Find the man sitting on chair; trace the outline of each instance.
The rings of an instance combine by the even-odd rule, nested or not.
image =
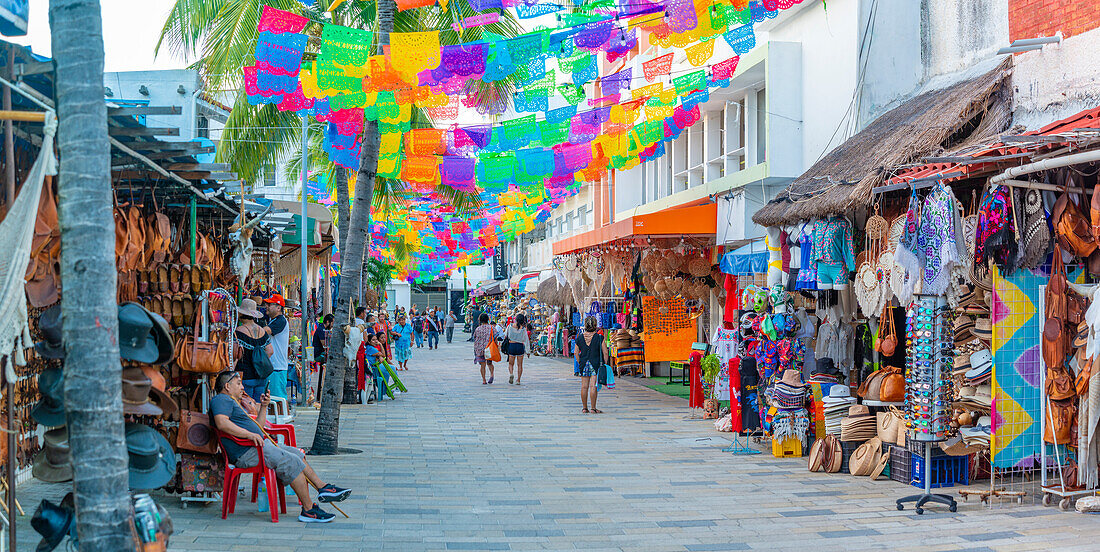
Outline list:
[[[239,403],[244,391],[240,373],[227,371],[218,375],[215,382],[216,396],[210,400],[210,413],[218,430],[225,434],[250,441],[257,446],[262,446],[264,464],[275,471],[279,484],[289,484],[303,506],[297,520],[308,523],[330,523],[336,516],[323,510],[310,499],[309,482],[318,489],[318,501],[324,503],[343,501],[350,496],[351,490],[324,483],[310,466],[305,462],[303,453],[299,449],[284,445],[278,445],[264,438],[261,428],[265,421],[270,395],[267,391],[261,397],[258,413],[254,421]],[[221,445],[225,450],[230,462],[237,467],[247,468],[259,465],[258,448],[240,445],[227,438],[221,438]]]

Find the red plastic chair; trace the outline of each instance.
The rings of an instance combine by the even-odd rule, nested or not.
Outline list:
[[[296,439],[294,426],[291,424],[277,424],[266,422],[265,425],[265,429],[269,435],[273,437],[281,435],[284,437],[284,444],[292,447],[296,447]]]
[[[252,502],[256,502],[257,498],[259,478],[263,477],[267,483],[266,489],[271,517],[273,523],[278,523],[278,514],[287,514],[285,491],[282,485],[278,483],[274,469],[266,467],[261,448],[249,441],[226,434],[216,430],[216,435],[220,438],[225,438],[239,445],[258,449],[259,462],[257,466],[246,468],[234,467],[229,461],[225,447],[220,447],[225,465],[224,483],[222,497],[222,519],[226,519],[227,515],[234,512],[238,491],[240,476],[252,473]],[[277,511],[276,504],[280,507]]]

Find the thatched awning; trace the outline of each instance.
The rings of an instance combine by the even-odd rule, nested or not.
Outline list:
[[[763,226],[774,226],[845,213],[853,208],[870,206],[872,188],[888,178],[891,170],[976,140],[989,138],[1004,130],[1011,120],[1011,91],[1008,81],[1012,59],[1008,57],[994,69],[980,76],[943,88],[922,93],[876,119],[864,129],[830,152],[756,213],[751,220]]]

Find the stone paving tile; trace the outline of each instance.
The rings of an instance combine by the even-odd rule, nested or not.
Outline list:
[[[526,360],[524,386],[508,386],[505,367],[499,368],[494,385],[481,386],[469,344],[464,339],[435,351],[415,348],[410,371],[401,374],[411,392],[374,405],[348,405],[341,409],[341,445],[364,450],[362,454],[307,458],[322,476],[355,492],[341,507],[352,517],[319,527],[296,523],[297,504],[290,495],[289,514],[275,524],[245,499],[238,500],[237,512],[221,521],[219,505],[181,507],[178,497],[158,493],[154,495],[170,512],[176,529],[170,551],[353,551],[542,550],[718,552],[728,550],[813,551],[853,550],[933,552],[958,551],[1098,550],[1100,527],[1093,518],[1032,505],[985,506],[961,501],[957,514],[932,505],[923,516],[895,509],[894,500],[915,490],[891,481],[807,472],[804,459],[775,459],[769,454],[737,456],[721,452],[720,447],[683,445],[707,437],[728,442],[708,421],[687,419],[686,401],[656,393],[626,376],[615,389],[599,393],[600,416],[581,414],[570,362],[536,357]],[[41,498],[60,499],[67,487],[31,481],[18,487],[19,500],[30,513]],[[317,413],[303,409],[296,422],[299,443],[309,444]],[[37,542],[26,515],[18,518],[19,551],[33,551]]]

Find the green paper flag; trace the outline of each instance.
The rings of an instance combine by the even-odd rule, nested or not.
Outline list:
[[[571,104],[575,105],[580,103],[585,99],[584,90],[581,88],[571,84],[560,84],[558,89],[562,96]]]
[[[334,25],[325,25],[323,29],[320,59],[337,66],[365,67],[372,52],[373,32]]]
[[[682,97],[697,90],[707,90],[706,76],[704,69],[673,78],[673,83],[675,87],[677,95]]]

